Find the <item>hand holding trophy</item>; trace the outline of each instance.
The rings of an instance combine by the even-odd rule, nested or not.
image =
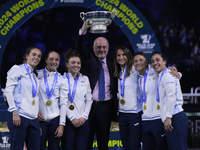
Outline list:
[[[93,11],[85,13],[83,12],[80,13],[80,16],[84,22],[84,24],[82,28],[82,31],[86,31],[89,27],[91,27],[90,32],[91,33],[96,33],[96,34],[100,33],[104,33],[108,32],[107,27],[109,25],[110,25],[115,16],[112,12],[113,12],[117,13],[116,9],[111,12],[107,11]]]

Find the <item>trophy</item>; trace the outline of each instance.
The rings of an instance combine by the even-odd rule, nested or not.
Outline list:
[[[87,25],[91,26],[90,33],[104,33],[108,32],[107,27],[109,25],[110,25],[115,16],[113,13],[113,12],[117,13],[116,9],[111,12],[107,11],[93,11],[85,13],[83,12],[80,13],[80,17],[81,17],[83,21],[86,21]]]

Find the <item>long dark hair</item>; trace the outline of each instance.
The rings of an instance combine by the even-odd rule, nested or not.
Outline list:
[[[114,76],[120,79],[120,75],[121,69],[120,65],[118,64],[116,59],[117,55],[117,51],[120,49],[124,52],[128,60],[127,65],[127,70],[126,77],[130,76],[130,72],[132,68],[132,55],[130,51],[127,47],[123,45],[120,45],[116,47],[114,54],[114,61],[115,69]]]
[[[26,63],[27,61],[26,56],[30,54],[32,49],[36,49],[40,50],[42,56],[42,50],[40,48],[36,47],[28,47],[25,52],[24,56],[23,57],[23,62]],[[38,75],[38,74],[36,70],[36,67],[35,66],[33,72],[34,72],[37,77]]]

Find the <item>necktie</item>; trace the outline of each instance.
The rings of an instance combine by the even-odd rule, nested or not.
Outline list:
[[[102,101],[105,99],[105,85],[104,72],[103,65],[101,68],[101,71],[99,77],[99,94],[98,96],[101,102]],[[102,66],[104,62],[102,61],[101,60]]]

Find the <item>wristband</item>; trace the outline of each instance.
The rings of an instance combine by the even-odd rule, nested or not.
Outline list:
[[[15,113],[14,112],[13,116],[17,115],[18,113],[19,112]]]

